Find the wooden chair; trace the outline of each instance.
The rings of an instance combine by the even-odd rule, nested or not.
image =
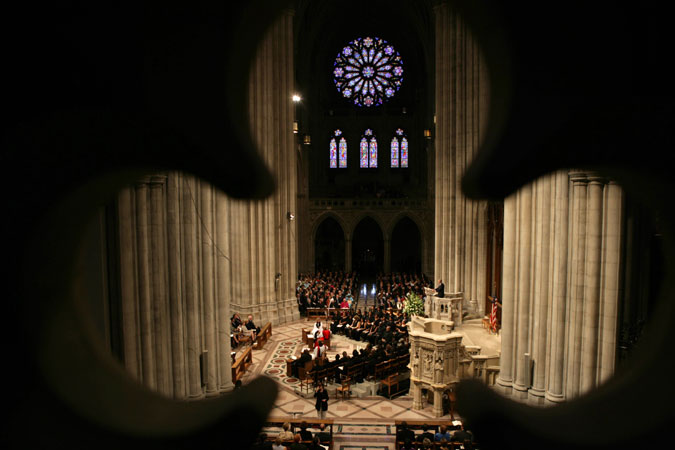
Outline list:
[[[347,377],[348,376],[343,376],[341,380],[341,384],[340,386],[336,388],[336,400],[338,396],[338,392],[342,394],[343,401],[345,397],[345,393],[349,397],[351,393],[350,387],[351,383],[351,378]]]
[[[310,360],[306,362],[303,366],[298,367],[298,378],[301,380],[306,377],[307,373],[309,373],[313,367],[314,362]]]
[[[315,386],[314,381],[314,371],[310,369],[309,371],[305,371],[303,368],[299,368],[300,390],[301,394],[305,389],[309,394],[309,388]],[[303,372],[302,376],[300,376],[301,369]]]
[[[330,371],[328,367],[322,365],[317,368],[314,379],[316,385],[320,383],[325,385]]]

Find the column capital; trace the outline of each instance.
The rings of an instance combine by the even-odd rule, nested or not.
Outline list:
[[[147,177],[146,176],[145,182],[149,184],[153,187],[159,187],[162,185],[166,184],[168,177],[167,175],[163,174],[161,175],[154,175]]]
[[[568,172],[569,179],[573,182],[576,183],[584,183],[588,182],[587,172],[578,170],[572,170]]]
[[[606,184],[608,180],[607,177],[597,172],[593,171],[592,171],[585,172],[589,182],[589,183],[598,184]]]

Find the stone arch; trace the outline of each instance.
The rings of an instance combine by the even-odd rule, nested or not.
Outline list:
[[[316,271],[344,271],[346,266],[346,260],[345,249],[346,245],[344,229],[337,219],[327,214],[317,225],[314,234],[313,246],[314,248],[314,266]]]
[[[348,229],[348,225],[345,223],[344,218],[339,215],[329,211],[327,211],[319,215],[312,223],[311,235],[310,256],[311,265],[316,273],[317,268],[316,261],[317,256],[316,253],[316,247],[317,233],[321,225],[328,219],[334,220],[341,227],[343,234],[343,240],[345,249],[348,247],[348,238],[349,234]],[[348,261],[347,250],[345,250],[343,266],[343,270],[347,269]]]

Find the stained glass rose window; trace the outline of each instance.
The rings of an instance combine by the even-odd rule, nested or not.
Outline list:
[[[369,107],[380,105],[395,95],[401,86],[403,79],[403,64],[401,56],[393,47],[383,39],[366,37],[353,40],[342,49],[335,60],[333,73],[335,85],[340,93],[356,105]]]

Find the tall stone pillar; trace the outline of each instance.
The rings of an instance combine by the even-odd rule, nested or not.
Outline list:
[[[151,296],[154,334],[154,352],[156,360],[156,372],[157,390],[170,397],[173,393],[173,389],[171,385],[171,369],[170,365],[171,359],[169,351],[170,333],[169,313],[168,309],[166,273],[167,269],[166,261],[165,210],[165,196],[164,191],[167,179],[166,175],[156,175],[149,178],[150,201],[149,216],[149,222],[151,253],[151,265],[150,269],[152,282],[152,298]]]
[[[214,267],[214,260],[216,247],[214,225],[214,211],[213,188],[209,183],[201,182],[200,187],[201,219],[200,223],[203,228],[203,236],[201,241],[202,273],[203,323],[204,348],[207,352],[203,356],[206,360],[206,397],[218,394],[217,377],[217,361],[218,351],[216,343],[216,329],[217,325],[216,310],[215,287],[217,279]]]
[[[157,388],[156,381],[153,326],[153,316],[151,290],[150,265],[149,232],[148,220],[149,210],[147,202],[148,193],[147,180],[143,180],[135,186],[136,212],[136,227],[137,249],[138,253],[137,266],[139,301],[139,321],[141,352],[141,366],[143,383],[149,388],[153,390]]]
[[[531,389],[529,391],[531,402],[538,404],[543,404],[546,386],[547,359],[548,355],[547,338],[549,327],[549,274],[551,246],[551,211],[552,185],[555,180],[555,175],[541,178],[537,181],[535,231],[536,239],[534,269],[534,294],[533,331],[533,339],[532,352],[534,364],[534,369]]]
[[[568,317],[567,368],[566,394],[568,398],[579,394],[581,362],[581,351],[584,299],[585,263],[587,208],[587,185],[588,181],[584,172],[570,172],[570,179],[572,183],[572,199],[573,209],[571,241],[572,251],[571,265],[570,308]]]
[[[516,260],[517,210],[516,206],[517,194],[513,194],[504,200],[504,244],[503,255],[502,318],[501,339],[502,345],[500,363],[500,371],[496,383],[505,395],[510,395],[513,382],[513,371],[515,327],[516,283]]]
[[[553,404],[562,402],[564,398],[563,383],[563,374],[564,368],[567,294],[568,260],[569,182],[567,172],[555,172],[555,220],[553,258],[553,291],[551,303],[550,339],[549,364],[547,386],[545,395],[546,401]]]
[[[201,387],[200,366],[200,356],[202,348],[200,340],[199,284],[198,271],[197,225],[196,202],[194,198],[196,183],[193,177],[185,176],[183,180],[182,204],[183,224],[182,236],[183,248],[183,261],[182,259],[185,291],[185,313],[186,325],[185,330],[186,338],[188,397],[194,399],[203,397],[203,392]]]
[[[530,308],[531,296],[530,285],[532,270],[531,264],[533,249],[532,234],[532,185],[527,185],[518,192],[519,201],[518,228],[518,250],[517,299],[518,304],[517,317],[515,322],[516,328],[516,348],[515,357],[516,365],[514,389],[523,393],[530,387],[530,375],[529,358],[523,358],[523,354],[531,354],[530,341]],[[521,399],[525,394],[520,394]]]
[[[586,231],[584,291],[584,310],[582,326],[581,359],[580,386],[580,393],[587,392],[596,385],[599,313],[600,299],[602,226],[603,210],[603,179],[593,175],[588,176],[588,206]]]
[[[141,354],[138,344],[138,313],[137,309],[138,303],[136,272],[137,259],[136,254],[134,194],[133,188],[126,188],[120,194],[118,200],[120,259],[120,281],[122,320],[121,320],[123,344],[124,364],[128,372],[138,381],[142,381],[141,364]]]
[[[218,392],[230,392],[233,388],[231,371],[232,361],[231,363],[230,320],[231,315],[230,308],[230,303],[232,296],[230,272],[231,268],[231,250],[229,231],[229,215],[230,211],[228,198],[222,192],[214,191],[216,214],[214,237],[216,245],[215,272],[216,270],[215,299],[217,323],[217,339],[216,343],[218,368]]]
[[[621,189],[614,181],[610,181],[605,188],[606,196],[605,220],[603,252],[603,271],[604,275],[602,288],[601,303],[600,326],[602,331],[600,337],[600,355],[598,381],[600,383],[604,382],[614,373],[616,365],[616,352],[617,340],[618,304],[617,300],[620,294],[620,274],[623,196]]]
[[[170,317],[171,339],[170,339],[172,367],[173,393],[174,399],[187,399],[188,392],[187,388],[186,357],[184,342],[184,335],[185,331],[182,296],[181,241],[181,223],[182,217],[181,204],[182,176],[176,173],[170,173],[167,178],[167,255],[168,277],[168,297]]]
[[[384,272],[388,274],[391,270],[391,241],[389,238],[385,238],[384,241]]]
[[[436,73],[435,178],[435,247],[436,253],[434,279],[443,279],[448,293],[462,292],[465,308],[475,312],[485,300],[485,285],[486,267],[478,265],[482,243],[487,237],[486,214],[485,202],[472,201],[465,197],[461,190],[461,179],[481,142],[485,120],[487,76],[480,51],[468,28],[448,1],[439,1],[434,8],[436,39]]]

